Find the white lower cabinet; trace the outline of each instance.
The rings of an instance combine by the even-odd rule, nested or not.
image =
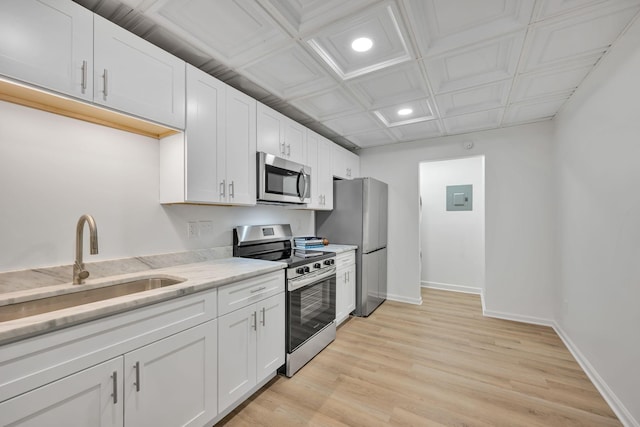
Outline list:
[[[355,251],[349,251],[337,255],[336,260],[336,323],[339,324],[346,320],[351,312],[355,310],[356,300],[356,276]]]
[[[223,411],[239,400],[248,392],[284,364],[285,342],[285,296],[284,291],[263,300],[243,307],[222,316],[218,320],[219,333],[218,386],[219,411]]]
[[[123,374],[123,359],[119,357],[81,371],[4,402],[0,403],[0,425],[5,426],[35,427],[50,426],[81,427],[91,426],[100,427],[112,427],[123,426],[122,382]]]
[[[217,415],[217,320],[212,320],[203,324],[159,341],[124,355],[124,426],[167,426],[202,426]]]

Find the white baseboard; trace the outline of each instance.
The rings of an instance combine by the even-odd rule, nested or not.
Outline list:
[[[398,302],[407,303],[415,305],[421,305],[422,303],[422,297],[416,298],[410,298],[403,296],[395,295],[391,294],[387,294],[387,299],[390,300]]]
[[[569,337],[557,323],[553,322],[552,326],[565,345],[608,404],[621,422],[626,427],[640,427],[640,422],[634,418],[630,412],[626,408],[588,360],[575,345]]]
[[[421,287],[458,292],[474,294],[482,294],[482,289],[480,288],[467,286],[435,282],[421,281]]]
[[[553,327],[554,325],[553,320],[524,315],[502,312],[491,310],[487,310],[484,304],[484,297],[483,300],[483,316],[526,323],[539,325]]]

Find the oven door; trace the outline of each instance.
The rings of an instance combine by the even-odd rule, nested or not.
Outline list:
[[[276,157],[270,154],[259,152],[257,154],[258,186],[258,192],[257,197],[259,201],[302,204],[310,202],[311,176],[311,169],[307,166]]]
[[[336,282],[335,267],[321,272],[313,277],[307,275],[288,281],[287,304],[287,352],[291,353],[306,341],[335,320],[335,302]]]

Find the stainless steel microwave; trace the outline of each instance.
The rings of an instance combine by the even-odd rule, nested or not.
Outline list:
[[[267,203],[283,203],[304,204],[311,202],[311,168],[307,166],[281,158],[262,152],[257,152],[257,198],[258,202]]]

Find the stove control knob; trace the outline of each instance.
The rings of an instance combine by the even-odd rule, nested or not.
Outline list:
[[[330,265],[334,265],[335,264],[335,260],[333,259],[328,260],[330,261]]]
[[[296,269],[296,273],[300,274],[304,274],[305,272],[305,271],[303,267],[300,267]]]
[[[306,266],[304,268],[304,272],[306,273],[310,272],[310,267]]]
[[[312,266],[317,269],[321,268],[321,263],[316,263]]]
[[[331,265],[331,260],[325,260],[324,263],[324,265],[328,265],[327,266]]]

